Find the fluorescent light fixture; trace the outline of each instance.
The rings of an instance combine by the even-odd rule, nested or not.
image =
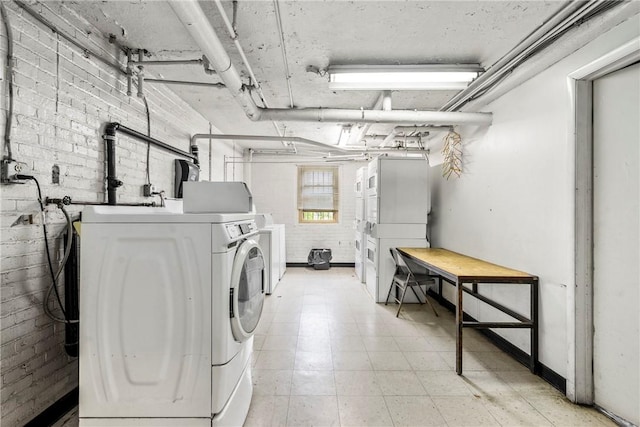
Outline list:
[[[330,66],[328,70],[329,76],[329,89],[334,90],[461,90],[467,87],[470,82],[477,77],[482,70],[478,65],[472,64],[459,65],[431,64],[429,65],[414,65],[380,66],[362,65],[348,66],[344,65]]]

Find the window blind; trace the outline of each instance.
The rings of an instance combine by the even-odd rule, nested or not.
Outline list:
[[[339,206],[338,177],[339,167],[328,167],[298,166],[298,209],[312,211],[337,211]]]

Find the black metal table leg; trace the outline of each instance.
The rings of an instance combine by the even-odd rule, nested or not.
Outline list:
[[[463,335],[462,337],[463,329],[463,287],[461,282],[456,281],[457,296],[456,311],[456,327],[457,325],[456,334],[456,371],[458,375],[462,375],[462,365]]]

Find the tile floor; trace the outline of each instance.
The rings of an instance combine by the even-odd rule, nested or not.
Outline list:
[[[405,305],[398,319],[394,316],[397,306],[373,303],[351,268],[333,268],[327,271],[318,271],[302,268],[289,268],[275,293],[267,298],[263,317],[256,333],[253,366],[254,394],[245,426],[559,426],[616,425],[595,410],[571,404],[562,394],[501,351],[474,330],[465,330],[464,376],[455,375],[455,331],[453,314],[435,304],[441,317],[436,317],[428,307],[415,304]]]
[[[428,307],[415,304],[405,305],[399,319],[395,317],[396,306],[373,303],[351,268],[333,268],[327,271],[318,271],[302,268],[289,268],[274,294],[267,297],[263,317],[256,333],[253,366],[254,393],[245,426],[599,426],[615,424],[595,410],[571,404],[562,394],[498,349],[474,330],[465,330],[464,376],[457,376],[453,368],[455,360],[455,331],[453,315],[436,304],[441,317],[436,317]],[[56,427],[77,427],[77,411],[57,422]]]

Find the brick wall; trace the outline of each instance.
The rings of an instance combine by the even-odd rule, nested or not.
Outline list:
[[[13,157],[28,164],[24,173],[34,175],[40,182],[45,197],[71,196],[74,200],[100,202],[105,200],[104,176],[105,166],[104,146],[101,136],[105,122],[116,121],[146,134],[147,126],[145,107],[141,99],[127,96],[125,77],[92,57],[86,58],[82,51],[40,24],[12,2],[5,2],[13,31],[15,63],[14,78],[15,105],[12,132]],[[11,225],[20,214],[37,213],[36,188],[33,183],[2,186],[0,223],[1,241],[1,292],[0,297],[2,426],[23,425],[77,385],[77,360],[66,355],[63,348],[65,325],[53,322],[43,313],[42,300],[50,281],[44,253],[44,242],[41,225]],[[208,133],[210,124],[166,87],[146,85],[145,90],[150,110],[152,136],[187,151],[191,133]],[[117,177],[125,183],[118,190],[118,202],[149,201],[140,195],[145,182],[146,144],[118,135],[117,150]],[[30,4],[62,31],[75,37],[87,48],[113,58],[116,49],[105,37],[89,25],[60,5],[44,3]],[[150,158],[151,183],[173,195],[173,155],[152,147]],[[55,260],[61,259],[61,234],[64,224],[62,213],[54,208],[47,213],[51,249]],[[229,144],[214,142],[212,180],[224,180],[223,155],[235,155]],[[2,57],[2,112],[0,132],[4,132],[6,100],[5,78],[6,35],[2,26],[0,53]],[[201,178],[209,179],[208,142],[202,140],[200,153],[202,164]],[[60,184],[52,184],[51,171],[54,164],[60,167]],[[235,165],[235,176],[227,175],[228,180],[242,180],[243,165]],[[75,217],[82,208],[73,206],[69,210]]]
[[[353,263],[355,259],[354,245],[355,235],[354,225],[355,215],[355,193],[354,189],[356,170],[365,164],[357,162],[346,162],[340,165],[339,185],[340,189],[340,200],[339,223],[335,224],[302,224],[298,223],[297,198],[297,164],[252,163],[250,168],[251,182],[251,187],[257,211],[271,213],[275,223],[285,224],[286,232],[287,262],[306,262],[309,250],[313,248],[332,248],[333,262],[346,262]],[[327,163],[318,163],[322,166],[327,166]]]

